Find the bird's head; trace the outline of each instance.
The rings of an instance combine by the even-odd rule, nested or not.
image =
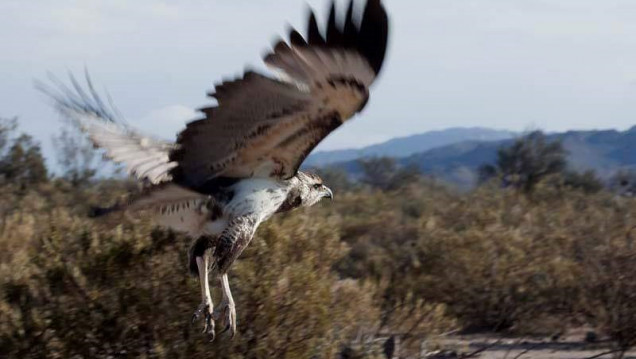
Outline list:
[[[314,205],[324,198],[333,199],[333,194],[331,190],[323,184],[322,179],[317,175],[309,173],[299,172],[297,176],[300,183],[300,197],[302,206],[307,207]]]

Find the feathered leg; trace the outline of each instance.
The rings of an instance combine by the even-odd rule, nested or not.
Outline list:
[[[222,320],[225,325],[224,332],[229,330],[232,337],[236,334],[236,311],[234,301],[230,289],[227,272],[232,264],[240,255],[250,242],[260,222],[259,217],[252,214],[233,218],[227,227],[220,236],[214,251],[214,262],[213,267],[218,273],[223,296],[222,302],[214,313],[214,318]]]
[[[221,320],[221,324],[226,326],[221,333],[229,331],[232,338],[236,335],[236,313],[235,304],[230,289],[228,277],[227,273],[220,276],[219,280],[223,295],[221,303],[214,312],[213,316],[215,320]]]
[[[214,308],[209,286],[209,272],[210,250],[206,250],[203,254],[203,256],[198,256],[195,258],[198,269],[200,284],[201,288],[202,302],[193,315],[192,321],[194,322],[203,316],[205,321],[204,326],[203,333],[209,334],[211,337],[211,342],[215,337],[215,325],[213,316]]]

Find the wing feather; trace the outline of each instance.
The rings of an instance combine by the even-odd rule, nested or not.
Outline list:
[[[74,121],[88,136],[95,146],[105,150],[105,156],[115,162],[124,164],[128,173],[140,180],[152,184],[157,184],[171,179],[170,170],[178,164],[169,160],[169,153],[176,147],[173,143],[144,135],[126,125],[118,117],[115,110],[104,103],[95,91],[90,80],[87,75],[88,93],[71,75],[70,79],[73,89],[68,88],[58,81],[54,79],[55,89],[39,83],[40,89],[52,99],[57,110],[63,115]]]
[[[170,160],[180,163],[172,172],[176,182],[191,187],[196,187],[215,177],[224,176],[227,171],[241,172],[236,178],[251,177],[252,169],[237,170],[237,159],[241,157],[245,149],[257,147],[268,139],[268,135],[284,126],[284,118],[291,118],[308,106],[311,100],[309,94],[300,90],[292,84],[271,79],[253,72],[248,72],[243,79],[223,84],[217,87],[214,95],[219,103],[219,107],[202,109],[207,118],[190,123],[179,135],[177,143],[181,146],[170,154]]]
[[[385,57],[388,35],[388,18],[380,0],[368,0],[361,17],[361,26],[355,26],[353,1],[349,5],[342,27],[337,23],[335,3],[331,8],[324,37],[313,12],[309,13],[307,39],[294,29],[290,30],[289,43],[280,40],[274,47],[272,52],[264,57],[264,62],[282,76],[280,81],[248,71],[242,79],[223,83],[217,86],[214,94],[219,106],[201,109],[206,118],[190,123],[177,139],[178,148],[171,152],[170,160],[179,163],[171,172],[176,182],[191,188],[205,187],[206,183],[220,177],[238,178],[255,177],[270,177],[284,179],[292,177],[311,150],[330,133],[364,107],[368,98],[369,88],[380,71]]]
[[[209,199],[206,197],[199,193],[191,191],[185,188],[169,183],[159,184],[148,188],[140,194],[130,199],[125,208],[127,210],[155,209],[161,212],[163,210],[170,207],[175,207],[180,204],[194,202],[201,203]]]
[[[125,164],[128,171],[140,180],[154,184],[170,181],[187,188],[196,190],[225,179],[233,180],[249,177],[262,177],[287,179],[295,175],[302,162],[313,148],[334,130],[353,116],[365,106],[369,96],[369,89],[383,65],[388,40],[388,17],[380,0],[368,0],[361,16],[357,16],[351,0],[342,23],[338,24],[335,3],[331,7],[326,27],[321,30],[313,12],[309,14],[306,38],[293,28],[289,34],[289,42],[279,41],[270,53],[264,57],[264,62],[280,76],[277,80],[248,70],[242,78],[217,85],[212,95],[219,105],[201,109],[204,118],[189,123],[173,143],[145,136],[121,122],[114,108],[109,108],[97,95],[89,79],[87,90],[71,77],[71,88],[58,83],[58,91],[46,91],[53,99],[58,110],[78,123],[96,145],[105,149],[107,157]],[[355,18],[360,18],[360,26],[356,26]]]

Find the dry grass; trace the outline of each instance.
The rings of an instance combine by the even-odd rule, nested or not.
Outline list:
[[[151,223],[121,217],[98,222],[85,218],[87,204],[108,202],[126,191],[121,183],[105,182],[92,189],[78,189],[56,180],[26,193],[6,185],[0,187],[0,272],[2,297],[0,301],[0,352],[20,358],[52,357],[267,358],[332,358],[343,352],[367,358],[382,356],[382,339],[389,335],[400,336],[404,355],[415,355],[423,339],[458,328],[547,334],[556,321],[564,326],[586,323],[603,330],[623,348],[635,344],[636,308],[632,304],[636,295],[636,254],[633,243],[635,201],[603,193],[591,194],[540,184],[531,198],[512,191],[485,186],[472,193],[459,195],[433,184],[419,181],[391,192],[357,188],[338,195],[335,203],[278,217],[261,227],[255,239],[230,274],[238,307],[239,334],[233,342],[221,337],[212,345],[188,321],[199,300],[197,280],[187,275],[186,254],[189,240],[179,235],[154,229]]]

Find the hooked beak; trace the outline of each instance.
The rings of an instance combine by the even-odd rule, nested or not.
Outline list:
[[[333,200],[333,194],[331,190],[327,187],[325,185],[324,190],[323,198],[330,198],[328,199]]]

